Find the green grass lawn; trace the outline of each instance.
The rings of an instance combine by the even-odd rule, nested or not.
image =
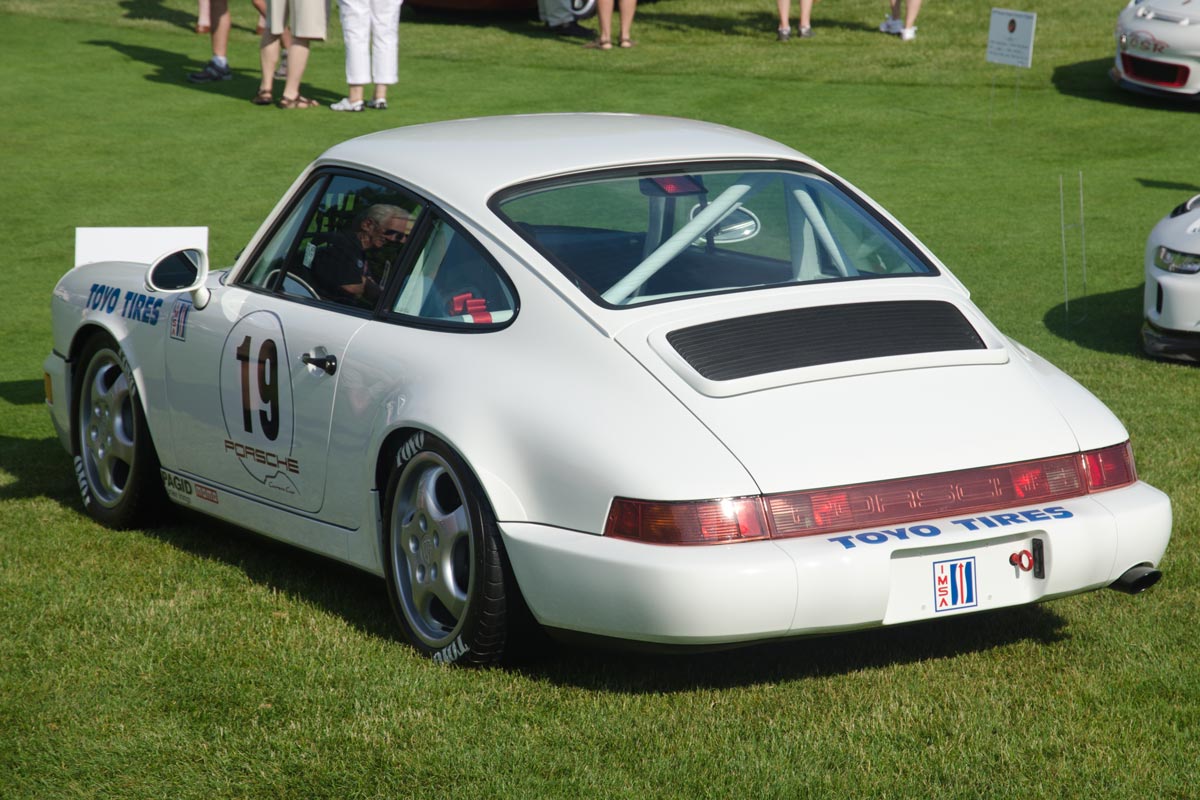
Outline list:
[[[401,79],[388,112],[352,114],[255,108],[257,45],[249,2],[234,0],[233,81],[193,87],[183,77],[209,57],[207,37],[194,35],[190,0],[0,0],[0,325],[6,356],[0,364],[0,798],[803,797],[1187,798],[1200,796],[1200,657],[1196,628],[1200,507],[1200,371],[1142,358],[1138,343],[1144,238],[1156,220],[1200,187],[1196,111],[1120,94],[1106,78],[1119,0],[1006,4],[1039,13],[1032,70],[985,63],[989,3],[967,0],[928,2],[913,43],[877,34],[884,0],[825,0],[815,7],[815,39],[777,44],[771,0],[657,0],[638,9],[634,50],[599,52],[546,36],[532,16],[435,15],[406,5],[401,31]],[[901,628],[689,657],[655,657],[557,648],[512,670],[462,671],[423,661],[398,639],[382,582],[224,525],[182,514],[161,530],[111,533],[81,514],[69,459],[59,447],[42,404],[41,362],[50,347],[49,292],[71,262],[77,225],[209,225],[213,264],[228,264],[302,168],[328,146],[362,132],[429,120],[513,112],[574,110],[645,112],[699,118],[748,128],[806,151],[875,197],[941,256],[1001,329],[1062,367],[1112,407],[1130,429],[1141,477],[1172,495],[1176,522],[1160,585],[1136,599],[1104,591],[1029,608]],[[345,94],[341,32],[334,24],[330,42],[314,48],[304,92],[327,103]],[[1065,296],[1059,180],[1065,184],[1069,273]],[[936,414],[947,397],[922,399],[908,413]],[[1077,226],[1081,174],[1086,227]]]

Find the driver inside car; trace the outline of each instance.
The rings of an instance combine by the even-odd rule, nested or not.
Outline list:
[[[348,231],[339,231],[331,236],[328,244],[317,251],[311,267],[314,281],[324,296],[337,302],[366,307],[373,306],[381,291],[381,285],[369,274],[368,253],[390,245],[403,244],[411,232],[414,222],[412,215],[404,208],[388,204],[376,204],[370,206],[355,218]]]

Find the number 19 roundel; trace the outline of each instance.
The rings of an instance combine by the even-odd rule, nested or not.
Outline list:
[[[255,454],[256,458],[240,458],[241,463],[255,479],[265,484],[295,483],[288,477],[288,466],[292,457],[294,412],[288,354],[280,319],[271,312],[257,311],[237,321],[225,343],[221,356],[220,377],[222,410],[226,431],[230,441]]]

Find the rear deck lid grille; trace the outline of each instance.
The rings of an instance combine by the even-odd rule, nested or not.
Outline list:
[[[702,324],[673,331],[665,337],[678,354],[704,378],[714,381],[726,381],[781,371],[865,359],[937,352],[987,349],[984,340],[956,306],[945,301],[910,300],[836,305],[794,309]]]

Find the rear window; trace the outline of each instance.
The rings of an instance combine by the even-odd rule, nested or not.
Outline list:
[[[936,269],[910,248],[891,227],[834,182],[818,174],[770,168],[705,168],[656,173],[590,175],[507,191],[494,204],[503,218],[601,305],[621,307],[703,294],[816,282],[935,274]]]

